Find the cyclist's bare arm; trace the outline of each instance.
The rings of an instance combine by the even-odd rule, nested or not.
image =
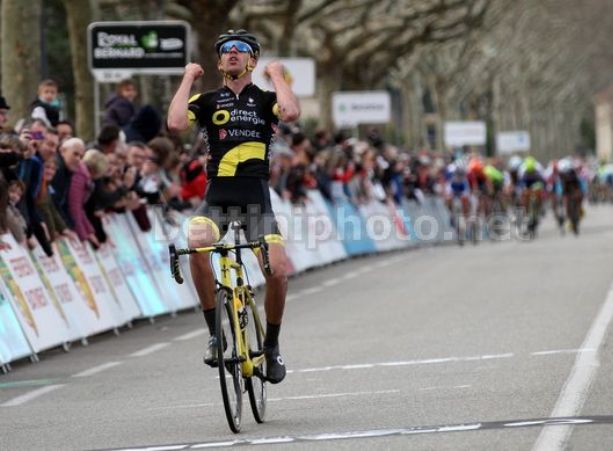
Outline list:
[[[190,126],[187,113],[188,109],[188,102],[190,95],[190,91],[193,83],[204,74],[202,67],[194,63],[190,63],[186,66],[183,78],[180,85],[171,102],[168,113],[167,125],[170,131],[184,131]]]
[[[277,103],[279,107],[279,118],[285,122],[291,122],[297,120],[300,115],[300,110],[299,103],[291,88],[284,78],[284,66],[278,61],[272,61],[265,67],[265,72],[270,78],[270,80],[274,87],[277,97]]]

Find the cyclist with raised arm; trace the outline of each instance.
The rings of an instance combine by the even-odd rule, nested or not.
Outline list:
[[[168,114],[168,128],[177,131],[184,131],[195,121],[205,134],[209,152],[207,170],[209,182],[204,201],[190,221],[188,231],[188,243],[190,247],[206,247],[218,241],[230,222],[239,219],[245,228],[246,238],[251,241],[263,236],[269,244],[271,275],[265,273],[266,281],[265,307],[267,324],[264,346],[267,368],[266,379],[273,383],[281,382],[285,376],[286,370],[279,351],[278,339],[283,313],[287,288],[287,257],[272,209],[268,187],[269,169],[269,147],[279,119],[286,122],[295,121],[300,115],[299,103],[284,77],[284,66],[278,61],[270,62],[264,69],[274,88],[274,92],[264,91],[252,83],[252,72],[257,63],[261,49],[256,37],[244,30],[231,30],[219,36],[214,46],[218,56],[218,70],[224,75],[224,86],[217,90],[195,95],[190,98],[190,91],[194,82],[205,73],[200,65],[191,63],[186,66],[182,81],[171,103]],[[190,258],[190,269],[203,310],[210,337],[204,360],[209,366],[217,366],[217,348],[226,344],[218,343],[215,337],[215,279],[208,255],[194,253]]]

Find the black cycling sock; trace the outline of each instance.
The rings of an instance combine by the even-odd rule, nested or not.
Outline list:
[[[280,331],[281,324],[272,324],[269,322],[267,322],[267,326],[266,335],[264,342],[264,348],[270,348],[275,347],[278,343],[278,338]]]
[[[203,310],[204,317],[209,330],[211,336],[215,335],[216,310],[216,306],[214,308],[206,310]]]

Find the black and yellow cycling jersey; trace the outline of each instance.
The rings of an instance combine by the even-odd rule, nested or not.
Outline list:
[[[207,174],[210,179],[218,177],[255,177],[269,179],[269,146],[278,121],[278,106],[276,100],[276,93],[263,90],[253,84],[249,84],[237,95],[227,87],[193,96],[189,101],[188,114],[190,122],[197,122],[206,135],[209,151],[209,160],[207,166]]]

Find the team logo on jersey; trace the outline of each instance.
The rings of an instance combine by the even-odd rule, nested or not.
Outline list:
[[[225,129],[220,129],[219,132],[219,138],[220,140],[224,140],[227,136],[228,133],[227,132]]]
[[[212,120],[213,124],[218,125],[223,125],[227,123],[230,118],[230,114],[229,110],[221,109],[213,113]]]

